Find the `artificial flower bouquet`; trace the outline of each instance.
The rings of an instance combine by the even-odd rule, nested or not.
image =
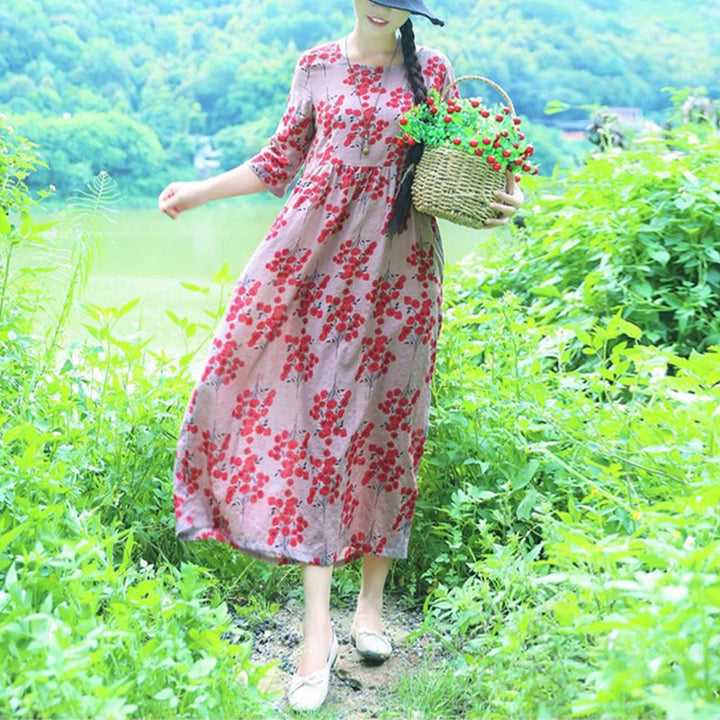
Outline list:
[[[534,149],[520,129],[522,122],[515,114],[513,106],[507,94],[493,82],[479,76],[466,76],[455,81],[478,79],[497,89],[506,101],[505,105],[486,106],[477,98],[452,98],[447,101],[434,89],[429,92],[427,104],[415,105],[400,117],[401,135],[399,140],[409,146],[423,142],[425,150],[416,170],[412,188],[413,202],[418,211],[465,225],[478,228],[483,226],[485,219],[495,216],[497,212],[488,206],[494,199],[493,192],[504,187],[507,181],[506,172],[511,172],[518,183],[524,174],[537,174],[538,169],[531,161]]]

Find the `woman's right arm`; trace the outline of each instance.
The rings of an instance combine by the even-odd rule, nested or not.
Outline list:
[[[217,176],[200,181],[180,182],[173,182],[164,189],[159,197],[158,203],[160,211],[175,219],[180,213],[197,207],[211,201],[232,197],[252,194],[267,190],[267,187],[254,171],[246,163]]]
[[[174,219],[181,213],[213,200],[256,193],[267,190],[279,197],[284,194],[306,157],[315,133],[314,110],[310,85],[310,65],[302,55],[295,68],[287,108],[274,135],[270,139],[268,144],[262,151],[242,165],[215,177],[200,181],[176,182],[169,185],[159,196],[159,209]]]

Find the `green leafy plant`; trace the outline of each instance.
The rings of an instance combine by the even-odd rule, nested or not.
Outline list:
[[[13,127],[9,125],[4,114],[0,114],[0,322],[5,321],[4,314],[7,306],[13,260],[18,249],[44,243],[42,234],[51,227],[53,223],[38,223],[33,220],[31,210],[39,202],[51,194],[52,188],[41,190],[35,195],[28,189],[27,180],[38,168],[46,166],[37,153],[37,145],[16,133]],[[22,303],[22,309],[30,309],[31,303]],[[29,273],[25,273],[18,281],[22,281]]]
[[[637,139],[632,149],[600,153],[556,180],[533,198],[524,228],[517,230],[517,240],[501,263],[490,265],[477,285],[479,291],[499,296],[510,290],[522,298],[539,322],[561,322],[581,329],[598,319],[606,320],[621,312],[622,318],[642,328],[644,342],[668,347],[684,356],[720,343],[720,252],[717,246],[716,218],[720,209],[720,134],[700,139],[690,127],[680,129],[666,138],[650,137]]]

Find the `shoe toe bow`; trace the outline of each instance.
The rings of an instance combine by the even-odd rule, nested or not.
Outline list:
[[[335,662],[339,649],[336,637],[333,633],[328,661],[324,667],[306,676],[294,675],[290,682],[288,689],[288,703],[295,711],[310,711],[316,709],[322,705],[328,694],[331,669]]]

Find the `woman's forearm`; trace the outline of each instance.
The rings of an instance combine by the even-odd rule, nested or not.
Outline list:
[[[202,190],[204,201],[208,202],[221,199],[252,194],[268,190],[265,185],[250,167],[247,162],[221,174],[202,181]]]
[[[170,184],[161,193],[158,200],[159,209],[170,217],[174,219],[180,214],[214,200],[257,193],[266,190],[266,186],[254,172],[247,162],[231,170],[214,177],[200,181],[176,182]]]

